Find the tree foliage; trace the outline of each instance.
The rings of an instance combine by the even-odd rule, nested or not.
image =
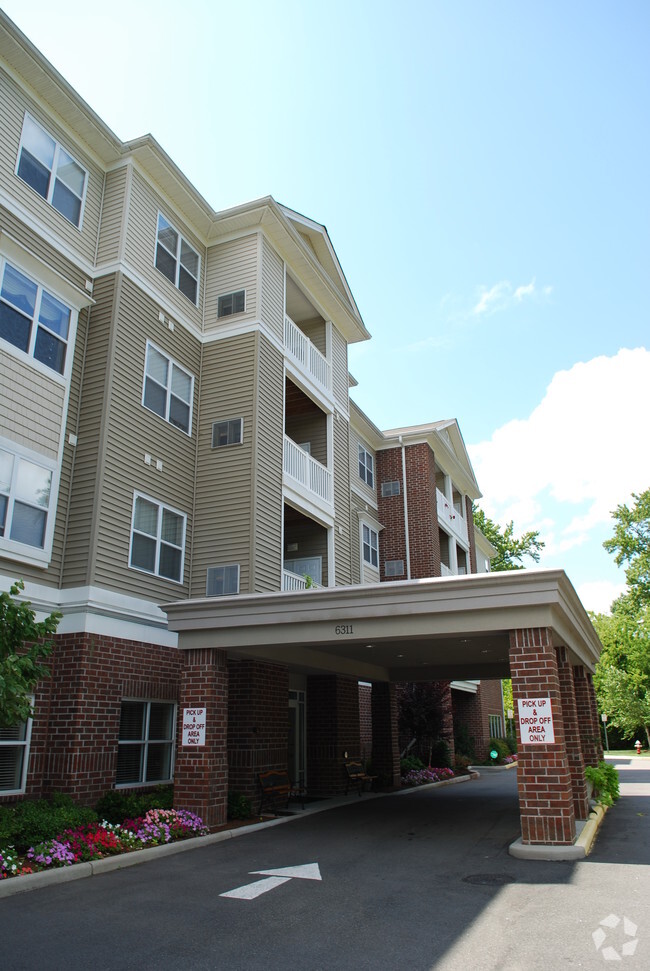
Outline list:
[[[0,728],[9,728],[33,715],[29,695],[38,681],[49,675],[49,670],[43,662],[51,654],[54,644],[49,638],[56,631],[61,615],[55,611],[39,623],[30,603],[18,599],[24,588],[23,582],[19,580],[8,591],[0,593]]]
[[[513,520],[509,522],[504,528],[493,522],[482,510],[475,506],[473,510],[474,525],[481,531],[498,552],[490,563],[490,571],[496,572],[516,570],[525,568],[524,558],[528,557],[535,562],[539,562],[540,553],[546,544],[539,538],[539,531],[527,531],[519,537],[515,536]]]
[[[627,565],[625,572],[627,588],[619,607],[634,612],[650,605],[650,488],[642,493],[633,495],[634,503],[629,508],[627,504],[619,505],[612,515],[615,521],[614,535],[603,544],[608,552],[615,554],[615,561],[618,566]]]

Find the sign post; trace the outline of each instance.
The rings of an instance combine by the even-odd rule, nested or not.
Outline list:
[[[607,726],[608,714],[602,714],[601,719],[603,724],[605,737],[606,747],[606,751],[609,752],[608,736],[607,731]]]

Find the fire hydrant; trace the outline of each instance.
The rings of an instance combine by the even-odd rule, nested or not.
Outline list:
[[[640,755],[641,753],[642,748],[640,740],[636,740],[634,744],[637,754]]]

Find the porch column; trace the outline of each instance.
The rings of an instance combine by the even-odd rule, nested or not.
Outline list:
[[[174,787],[174,803],[176,808],[188,809],[198,814],[209,827],[226,823],[228,781],[227,754],[228,675],[225,652],[215,649],[205,648],[185,651],[181,681],[179,723],[179,744],[176,761]],[[204,709],[205,733],[205,744],[182,746],[182,721],[184,709]]]
[[[544,700],[549,699],[553,720],[554,742],[528,742],[523,739],[519,717],[517,717],[518,755],[518,783],[523,844],[573,844],[576,835],[571,774],[566,751],[558,662],[553,645],[551,631],[547,628],[515,629],[510,632],[510,666],[516,715],[519,701]]]
[[[357,679],[332,675],[317,675],[307,677],[307,776],[310,795],[331,796],[344,793],[347,785],[347,778],[344,767],[346,751],[349,758],[360,758],[359,692]]]
[[[585,765],[596,767],[603,757],[602,746],[596,700],[591,675],[583,666],[578,666],[573,669],[577,714],[582,752]]]
[[[584,770],[585,766],[582,752],[575,694],[573,672],[566,647],[560,647],[556,649],[562,704],[562,710],[564,725],[565,743],[570,771],[573,796],[574,812],[577,819],[584,820],[588,819],[589,811],[586,780]]]
[[[395,685],[387,682],[373,682],[371,699],[372,713],[372,774],[378,777],[380,782],[391,787],[399,788],[401,780],[399,743],[398,738],[398,715]]]

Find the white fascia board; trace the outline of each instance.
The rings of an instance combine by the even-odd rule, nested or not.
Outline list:
[[[359,407],[350,397],[350,424],[373,449],[380,450],[386,447],[385,444],[384,434]]]
[[[450,684],[451,689],[465,692],[471,694],[477,694],[480,681],[474,680],[453,680]]]

